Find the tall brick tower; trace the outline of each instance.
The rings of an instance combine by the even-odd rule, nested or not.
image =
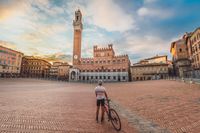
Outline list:
[[[80,63],[81,53],[81,48],[82,32],[83,27],[82,22],[82,14],[80,10],[78,9],[79,10],[75,11],[75,20],[73,20],[74,33],[74,37],[73,52],[73,65],[75,66],[79,64]]]

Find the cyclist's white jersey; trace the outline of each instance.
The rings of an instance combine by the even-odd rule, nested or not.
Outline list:
[[[95,89],[95,93],[97,94],[96,99],[97,97],[97,100],[105,99],[105,95],[106,89],[102,86],[97,86]]]

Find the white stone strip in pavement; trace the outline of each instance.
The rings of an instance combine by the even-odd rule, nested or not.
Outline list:
[[[170,133],[170,131],[166,129],[159,127],[160,126],[152,122],[147,120],[133,112],[132,112],[129,110],[123,107],[114,101],[111,101],[111,105],[120,115],[128,120],[128,123],[140,133]]]

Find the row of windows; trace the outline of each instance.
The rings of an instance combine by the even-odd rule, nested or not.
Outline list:
[[[42,73],[44,71],[38,70],[32,70],[28,71],[23,71],[23,73]]]
[[[96,70],[80,70],[80,72],[126,72],[126,69],[111,69],[113,70],[109,69],[100,69]]]
[[[8,54],[14,56],[16,56],[16,54],[14,54],[14,53],[3,50],[0,49],[0,53]]]
[[[149,67],[145,67],[143,68],[134,68],[133,71],[145,71],[143,70],[151,71],[149,70],[156,71],[167,71],[169,69],[167,68],[161,68]]]
[[[192,47],[192,52],[194,53],[198,51],[198,48],[200,51],[200,44],[197,45]]]
[[[107,64],[114,63],[120,63],[125,62],[125,59],[121,59],[123,60],[112,60],[114,61],[109,60],[105,61],[107,60],[103,60],[95,61],[95,64],[104,64],[109,63]],[[93,59],[92,61],[82,61],[83,64],[94,64],[94,63]]]
[[[108,55],[107,56],[111,55],[108,53],[103,53],[105,54],[97,53],[94,55],[97,57],[101,57],[102,55],[104,56]]]
[[[198,62],[199,60],[199,55],[198,54],[194,56],[193,55],[194,62]]]
[[[162,75],[158,76],[159,75],[154,75],[154,78],[153,76],[139,77],[132,77],[133,80],[149,80],[158,79],[162,79],[168,77],[166,75]]]
[[[124,76],[120,77],[119,75],[119,77],[115,76],[83,76],[81,77],[82,76],[78,77],[83,80],[97,79],[113,79],[114,80],[119,79],[117,80],[123,79],[121,80],[126,80],[126,77]]]
[[[27,63],[30,65],[42,65],[44,63],[33,62],[31,63]]]
[[[13,60],[17,60],[16,59],[15,57],[5,56],[0,56],[1,59],[6,59],[11,60],[9,59]]]
[[[31,69],[40,70],[42,68],[40,67],[27,67],[24,69]]]
[[[3,66],[2,69],[10,69],[11,67],[11,70],[15,70],[13,69],[19,70],[19,67],[15,67]]]
[[[197,36],[193,37],[195,38],[191,40],[191,44],[193,44],[200,39],[200,33],[198,33]]]
[[[9,65],[14,65],[16,63],[13,61],[7,60],[9,61],[4,60],[0,60],[0,64]]]

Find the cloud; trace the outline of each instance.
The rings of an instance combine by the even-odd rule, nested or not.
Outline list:
[[[153,3],[159,0],[144,0],[145,5],[146,4],[151,3]]]
[[[59,53],[58,51],[58,53],[46,55],[40,56],[41,57],[46,60],[50,62],[60,61],[63,62],[69,62],[67,63],[71,64],[73,63],[71,62],[72,56],[70,55],[68,55],[64,53]]]
[[[97,26],[111,32],[115,31],[124,32],[128,30],[133,29],[137,26],[135,26],[135,21],[132,15],[126,12],[115,2],[117,1],[109,0],[90,0],[83,4],[79,3],[73,3],[75,2],[68,3],[68,7],[79,7],[81,10],[84,17],[84,21],[89,24]],[[72,12],[74,10],[73,8]]]
[[[164,9],[158,9],[146,7],[143,7],[139,8],[137,12],[138,16],[145,17],[155,17],[163,19],[165,19],[170,17],[174,14],[172,12]]]
[[[0,45],[5,47],[10,48],[16,50],[17,50],[17,48],[15,44],[11,42],[0,40]]]
[[[171,39],[169,40],[165,40],[157,36],[153,36],[148,34],[143,36],[142,36],[135,34],[125,34],[122,40],[119,41],[119,43],[117,43],[117,49],[118,51],[124,48],[125,46],[127,54],[129,54],[132,58],[130,59],[134,62],[138,61],[138,59],[142,59],[145,58],[157,55],[158,54],[168,54],[169,52],[169,50]],[[140,55],[139,58],[137,56],[136,58],[133,56],[133,57],[130,55],[136,55]]]
[[[97,1],[92,1],[88,6],[88,14],[91,16],[90,23],[98,26],[104,28],[109,31],[119,31],[121,32],[129,30],[135,27],[134,23],[135,21],[131,15],[126,13],[123,9],[112,0],[101,0],[101,2],[96,0]],[[99,2],[101,3],[99,6]]]

